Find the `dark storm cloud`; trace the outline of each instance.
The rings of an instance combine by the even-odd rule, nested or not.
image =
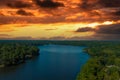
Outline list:
[[[79,8],[78,11],[85,14],[85,15],[86,16],[81,19],[80,17],[79,20],[80,19],[79,22],[80,20],[84,22],[85,18],[88,22],[90,21],[93,22],[97,21],[97,22],[112,21],[119,21],[120,19],[120,0],[80,0],[80,3],[79,3],[77,8],[75,9]],[[75,21],[77,21],[78,17],[77,19],[76,17]],[[88,19],[90,20],[87,20]]]
[[[54,8],[63,7],[65,5],[62,3],[58,2],[54,2],[51,0],[34,0],[32,1],[36,3],[35,4],[43,8]]]
[[[109,34],[120,34],[120,24],[113,24],[111,25],[104,25],[98,26],[98,27],[95,31],[96,33]]]
[[[100,4],[105,7],[120,7],[120,0],[99,0],[98,3],[99,4]]]
[[[8,7],[15,8],[22,8],[31,7],[31,4],[21,1],[16,1],[12,2],[14,1],[9,1],[7,4]]]
[[[21,9],[16,12],[16,13],[20,15],[27,16],[33,16],[33,14],[29,12],[24,11],[26,10]]]
[[[118,5],[120,1],[118,0],[79,0],[79,2],[77,2],[77,0],[71,0],[71,3],[69,0],[60,0],[60,2],[59,2],[56,0],[22,0],[0,0],[0,4],[6,5],[8,2],[9,4],[8,6],[12,8],[23,9],[23,7],[25,11],[21,10],[17,11],[17,15],[15,9],[9,9],[7,10],[8,7],[2,7],[1,9],[1,5],[0,6],[1,10],[0,12],[0,16],[3,16],[6,16],[3,18],[5,18],[3,22],[1,18],[1,17],[0,18],[0,23],[9,23],[16,19],[17,18],[17,20],[19,19],[20,23],[21,21],[25,21],[29,23],[49,23],[66,22],[85,22],[92,23],[97,22],[112,21],[116,21],[120,20],[120,11],[118,10],[120,5]],[[23,16],[33,16],[34,14],[34,18],[30,19],[26,17],[26,18]],[[55,8],[62,7],[63,7],[64,5],[64,8],[58,9]],[[72,3],[72,2],[76,2],[75,1],[78,3]],[[43,15],[41,18],[38,16],[42,16]],[[17,17],[22,17],[23,18],[19,18]],[[114,7],[114,11],[113,9],[112,7]],[[22,16],[18,16],[18,14],[20,15]],[[109,2],[110,4],[107,3]],[[5,8],[6,10],[3,9]],[[36,18],[37,17],[38,17],[40,18]],[[50,9],[52,10],[49,10]],[[31,12],[33,13],[30,13]]]
[[[91,36],[87,37],[88,39],[92,39],[105,40],[113,40],[120,39],[120,24],[113,24],[111,25],[101,25],[96,28],[95,29],[86,27],[84,28],[80,28],[74,32],[87,32],[91,31],[95,33]],[[85,38],[86,38],[86,37],[85,36]]]
[[[87,32],[92,31],[96,33],[97,34],[114,34],[112,35],[116,34],[120,34],[120,24],[112,24],[110,25],[102,25],[98,26],[94,29],[89,27],[80,28],[75,31],[76,32]]]
[[[75,31],[77,32],[83,32],[94,31],[94,29],[89,27],[84,27],[86,28],[80,28]]]
[[[102,21],[107,20],[112,20],[116,21],[120,19],[120,17],[117,16],[120,16],[120,0],[81,0],[81,1],[78,6],[81,13],[82,12],[86,13],[86,15],[88,15],[90,17],[94,17],[98,16],[98,20],[105,19]]]
[[[90,0],[81,0],[81,3],[79,4],[80,10],[85,11],[89,11],[93,10],[97,8],[98,7],[94,4],[98,3],[95,1],[91,3],[90,4]]]
[[[80,3],[80,8],[85,10],[89,10],[89,7],[87,7],[91,5],[88,4],[88,0],[83,0],[82,3],[81,5]]]
[[[112,13],[112,15],[116,16],[120,16],[120,10],[117,11]]]
[[[120,0],[81,0],[81,1],[80,5],[79,3],[80,9],[87,10],[92,10],[102,8],[107,8],[120,7]]]

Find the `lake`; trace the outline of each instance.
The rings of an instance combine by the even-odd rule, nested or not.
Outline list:
[[[75,46],[61,45],[45,45],[41,46],[37,46],[40,48],[40,55],[31,60],[25,61],[27,62],[16,66],[9,67],[0,69],[0,80],[75,80],[77,75],[80,71],[81,68],[86,62],[89,58],[89,55],[82,51],[86,47],[79,46]]]

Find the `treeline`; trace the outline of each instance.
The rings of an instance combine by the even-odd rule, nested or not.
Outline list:
[[[120,41],[96,41],[98,40],[95,41],[91,40],[93,41],[87,40],[89,41],[85,40],[87,41],[82,40],[84,41],[72,40],[0,40],[0,44],[4,43],[2,44],[6,43],[4,44],[8,43],[6,44],[16,44],[14,43],[19,44],[17,43],[22,44],[33,45],[37,46],[42,45],[52,44],[63,45],[68,45],[81,46],[88,46],[88,47],[93,45],[93,44],[98,46],[99,44],[99,46],[102,45],[107,45],[108,44],[113,45],[120,44]]]
[[[115,43],[115,44],[111,42],[112,43],[108,42],[110,43],[101,43],[103,42],[99,43],[93,44],[91,46],[85,49],[86,53],[87,51],[88,53],[91,57],[91,59],[84,65],[79,74],[77,77],[77,80],[120,80],[120,45],[119,43]]]
[[[37,47],[30,45],[17,44],[13,43],[15,44],[9,44],[5,43],[7,44],[0,44],[0,67],[8,66],[23,63],[21,62],[25,62],[26,59],[31,58],[35,56],[39,55],[39,49]]]

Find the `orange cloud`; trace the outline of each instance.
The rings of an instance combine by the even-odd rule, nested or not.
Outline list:
[[[93,36],[93,31],[89,31],[89,29],[92,30],[91,28],[95,28],[93,29],[99,28],[96,26],[106,25],[104,26],[115,24],[119,24],[120,22],[120,5],[118,5],[120,2],[119,0],[74,0],[13,0],[15,1],[9,0],[0,0],[0,34],[8,34],[12,35],[13,38],[19,37],[20,38],[24,38],[26,37],[30,39],[30,37],[35,39],[38,38],[48,38],[46,39],[55,38],[60,38],[62,37],[66,39],[77,38],[82,38],[88,35],[91,36]],[[80,28],[84,28],[87,27],[89,28],[81,29],[87,32],[82,32],[77,33],[73,32]],[[82,30],[77,30],[80,31]],[[27,33],[26,31],[27,29]]]

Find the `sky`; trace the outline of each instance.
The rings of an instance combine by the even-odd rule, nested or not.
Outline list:
[[[119,40],[120,38],[120,0],[0,0],[0,40],[5,40],[3,39],[11,40],[9,39],[24,40]]]

